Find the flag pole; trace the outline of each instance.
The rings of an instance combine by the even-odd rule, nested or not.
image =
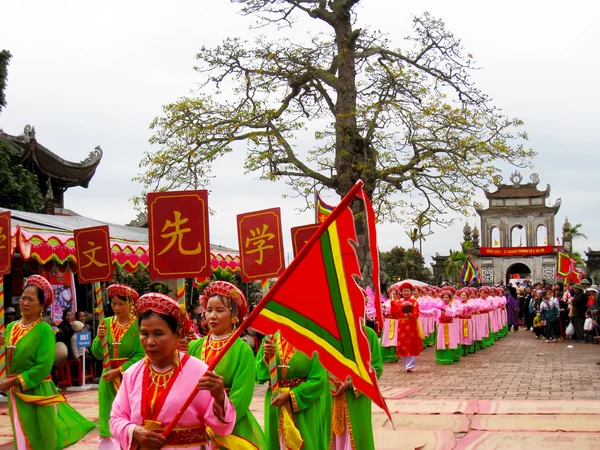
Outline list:
[[[314,201],[315,219],[315,223],[318,223],[318,191],[316,185],[314,188]]]
[[[322,230],[328,228],[332,222],[336,220],[360,192],[364,184],[362,180],[358,180],[352,188],[335,208],[332,212],[311,237],[306,244],[271,288],[237,329],[221,350],[209,365],[207,370],[212,372],[222,358],[244,331],[249,328],[251,324],[264,308],[276,291],[276,287],[287,279],[310,250],[316,240],[323,234]],[[196,386],[190,394],[187,399],[162,434],[163,436],[167,437],[175,427],[200,390]]]

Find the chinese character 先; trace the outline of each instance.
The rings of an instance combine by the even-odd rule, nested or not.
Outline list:
[[[170,238],[171,240],[163,250],[158,254],[159,256],[165,253],[177,242],[179,251],[183,255],[193,255],[201,253],[201,244],[199,241],[195,250],[186,250],[183,246],[182,240],[184,234],[190,232],[192,228],[181,228],[181,226],[188,222],[188,218],[182,218],[180,211],[174,211],[174,221],[166,220],[166,221],[161,231],[161,237],[166,239]],[[167,233],[163,233],[169,228],[173,228],[173,231]]]

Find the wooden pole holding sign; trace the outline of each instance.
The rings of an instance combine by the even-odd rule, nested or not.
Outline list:
[[[4,284],[4,275],[10,273],[12,250],[11,227],[11,214],[9,210],[0,214],[0,336],[5,337],[5,307]],[[6,346],[1,346],[0,351],[0,381],[6,377]]]
[[[78,279],[80,283],[94,283],[94,289],[96,308],[99,320],[99,324],[103,324],[104,320],[104,313],[101,288],[101,282],[112,280],[114,272],[111,256],[110,233],[108,225],[92,227],[74,230],[74,236],[78,267]],[[110,363],[108,343],[108,337],[102,338],[103,362],[103,369],[106,370]]]

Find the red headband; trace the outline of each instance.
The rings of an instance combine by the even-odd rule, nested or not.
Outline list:
[[[174,318],[182,328],[185,334],[187,335],[191,328],[192,324],[191,320],[184,306],[179,304],[177,301],[166,295],[159,293],[148,293],[143,295],[136,301],[135,305],[138,315],[138,316],[149,310],[159,314],[163,314]]]
[[[39,275],[32,275],[26,279],[26,285],[35,285],[43,291],[44,295],[44,308],[49,307],[53,303],[54,297],[54,293],[53,289],[48,280],[43,277]]]
[[[231,283],[223,281],[213,281],[204,289],[200,298],[202,304],[205,309],[209,298],[216,295],[226,297],[235,302],[238,310],[238,318],[241,322],[248,312],[248,305],[246,299],[241,290]]]
[[[107,292],[108,297],[111,298],[117,296],[124,298],[133,303],[134,303],[138,300],[139,296],[138,292],[134,289],[129,286],[122,284],[113,284],[108,287]]]

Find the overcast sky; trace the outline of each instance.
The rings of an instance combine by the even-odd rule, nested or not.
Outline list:
[[[0,127],[8,134],[20,134],[26,124],[35,125],[38,141],[66,160],[81,161],[99,144],[105,155],[88,189],[72,188],[66,194],[65,206],[85,216],[113,223],[126,223],[135,217],[130,198],[142,189],[130,180],[139,172],[138,163],[145,151],[151,150],[149,124],[161,111],[161,106],[189,93],[200,79],[192,69],[196,52],[202,45],[215,46],[227,37],[253,37],[252,20],[236,14],[240,7],[225,0],[175,0],[170,2],[147,0],[88,2],[75,1],[7,0],[3,2],[0,48],[11,50],[7,95],[8,105],[0,116]],[[533,170],[521,170],[526,182],[532,172],[540,173],[540,188],[551,185],[550,205],[562,197],[562,205],[555,224],[558,230],[567,215],[572,224],[583,223],[582,231],[589,237],[575,242],[575,250],[600,249],[599,178],[598,125],[600,94],[598,88],[600,30],[596,24],[600,7],[593,1],[522,1],[485,2],[480,0],[428,1],[363,0],[359,10],[359,24],[387,33],[394,46],[403,47],[402,39],[411,33],[410,18],[426,11],[441,18],[483,69],[473,75],[479,88],[491,95],[507,116],[523,119],[530,138],[528,145],[538,152]],[[211,186],[210,206],[218,213],[210,221],[212,243],[237,248],[235,217],[238,213],[277,206],[282,208],[286,252],[291,253],[288,228],[313,222],[314,212],[296,213],[303,203],[292,199],[281,200],[286,185],[256,180],[257,175],[243,173],[240,155],[229,155],[213,167],[216,178]],[[458,249],[465,218],[449,229],[434,229],[435,234],[427,238],[422,250],[429,264],[434,253],[447,254],[449,248]],[[411,245],[403,228],[393,223],[379,226],[379,249]],[[339,199],[330,193],[325,199],[334,205]],[[302,21],[296,32],[300,36],[307,31]],[[272,37],[278,30],[268,29],[262,31]],[[503,175],[507,183],[511,170],[505,168]],[[474,216],[466,219],[473,225],[480,222]],[[483,192],[474,200],[484,203]]]

